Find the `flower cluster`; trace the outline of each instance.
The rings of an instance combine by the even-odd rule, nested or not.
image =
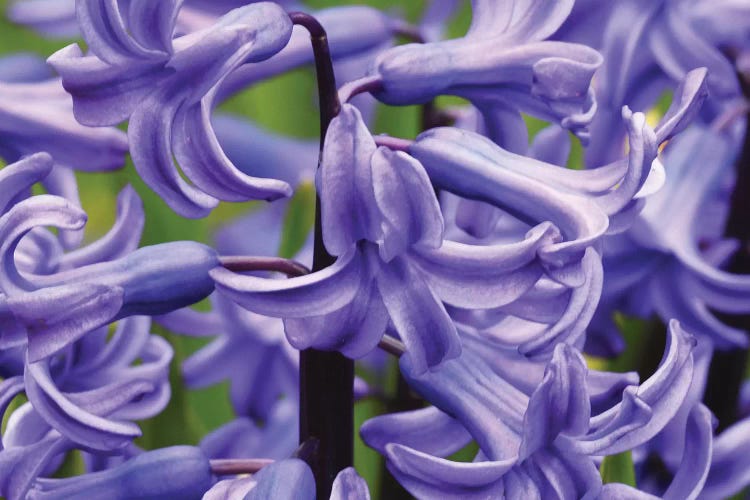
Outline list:
[[[743,387],[750,323],[750,4],[701,0],[471,0],[466,32],[451,38],[448,24],[464,15],[458,1],[430,1],[416,24],[371,6],[340,6],[314,11],[298,1],[114,0],[18,0],[8,10],[7,17],[48,37],[83,37],[42,60],[23,54],[0,58],[0,260],[0,496],[10,500],[67,498],[364,499],[386,487],[383,497],[452,498],[667,499],[724,498],[750,487],[748,386]],[[276,133],[227,110],[244,90],[314,63],[318,86],[320,142]],[[232,418],[177,446],[150,447],[139,424],[158,415],[189,390],[224,384]],[[140,244],[144,226],[159,214],[145,210],[141,195],[164,201],[168,215],[200,222],[225,202],[251,202],[249,212],[218,229],[213,242],[188,240]],[[132,161],[135,171],[118,195],[114,224],[96,240],[83,231],[87,221],[78,171],[103,179]],[[384,107],[418,106],[423,120],[412,135],[376,133]],[[353,467],[354,431],[382,457],[384,482],[375,485],[376,471]],[[353,407],[362,399],[381,407],[354,430]],[[178,336],[209,339],[186,354]]]

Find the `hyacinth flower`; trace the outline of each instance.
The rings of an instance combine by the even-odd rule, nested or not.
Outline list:
[[[634,151],[630,149],[628,160],[619,160],[608,165],[600,166],[597,173],[574,173],[567,169],[553,168],[553,166],[563,163],[569,150],[567,138],[560,134],[560,128],[549,127],[538,134],[529,152],[532,157],[554,164],[548,166],[544,173],[534,174],[526,168],[523,173],[547,182],[561,182],[555,179],[563,176],[570,177],[570,181],[564,181],[562,187],[576,191],[597,194],[618,184],[626,175],[625,168],[632,174],[638,168],[637,161],[650,162],[651,168],[642,171],[650,174],[650,187],[635,193],[637,198],[643,198],[657,190],[663,181],[663,166],[657,160],[653,151],[644,152],[647,156],[634,156]],[[706,97],[705,78],[705,70],[698,69],[689,73],[675,92],[675,96],[669,110],[656,127],[656,143],[662,144],[684,129],[692,120]],[[469,229],[479,228],[475,235],[485,239],[498,218],[496,212],[463,203],[456,214],[456,220],[462,226],[468,226],[460,220],[472,219]],[[609,209],[610,222],[607,233],[622,232],[643,206],[643,201],[629,203],[620,207],[618,214]],[[630,112],[620,110],[620,120],[628,131],[630,142],[639,143],[643,140],[634,136],[632,120],[624,118]],[[618,188],[621,197],[626,197],[627,189]],[[509,154],[520,162],[522,157]],[[583,187],[589,183],[591,187]],[[541,163],[528,160],[535,164]],[[464,127],[470,129],[475,127]]]
[[[579,41],[582,37],[587,44],[598,49],[604,57],[604,64],[595,84],[598,109],[590,127],[592,142],[586,153],[586,163],[591,168],[616,159],[623,147],[624,131],[618,120],[619,110],[626,103],[637,109],[647,109],[655,104],[661,94],[669,89],[671,83],[681,81],[693,68],[704,67],[708,69],[707,84],[712,96],[711,108],[720,109],[723,103],[739,96],[739,86],[735,67],[723,50],[727,47],[741,46],[742,32],[748,33],[750,25],[746,20],[747,8],[725,2],[688,2],[681,0],[667,0],[655,2],[642,2],[638,0],[628,0],[599,6],[585,6],[572,14],[555,37],[560,40]],[[591,15],[591,9],[599,9],[599,15]],[[720,35],[716,27],[722,26]],[[717,112],[708,108],[709,113]]]
[[[483,248],[442,242],[443,220],[432,186],[421,165],[404,153],[377,146],[356,109],[346,104],[328,129],[318,180],[321,201],[323,240],[328,251],[339,258],[330,268],[305,276],[282,281],[239,275],[219,268],[212,272],[220,293],[227,294],[242,306],[259,313],[284,318],[287,337],[295,348],[336,349],[351,357],[363,357],[378,344],[390,319],[420,369],[426,369],[458,355],[461,343],[442,302],[461,307],[482,308],[498,307],[512,302],[530,288],[544,272],[536,257],[538,249],[557,240],[560,234],[552,224],[543,223],[531,229],[522,241]]]
[[[286,182],[295,190],[301,183],[312,182],[319,152],[318,140],[304,140],[271,133],[242,118],[225,114],[218,114],[212,121],[217,138],[224,153],[239,170],[249,175],[260,177],[272,177]],[[281,223],[284,212],[279,212],[279,216],[269,228],[278,227]],[[280,205],[279,201],[271,206]]]
[[[309,466],[303,461],[292,457],[266,466],[257,473],[247,478],[221,481],[205,494],[204,500],[217,500],[231,498],[244,498],[250,500],[258,500],[270,498],[285,500],[311,500],[316,499],[315,480]],[[365,481],[359,476],[354,468],[349,467],[340,471],[336,476],[329,500],[370,500],[369,490]]]
[[[593,457],[620,453],[647,441],[659,432],[678,410],[689,389],[693,371],[692,338],[673,321],[665,354],[657,371],[644,383],[622,386],[629,376],[611,374],[592,377],[580,353],[565,344],[558,345],[540,380],[519,383],[519,379],[539,377],[539,370],[522,371],[523,360],[510,369],[496,359],[497,348],[482,341],[466,343],[460,358],[448,362],[438,371],[414,375],[408,353],[401,358],[400,367],[409,384],[436,407],[377,417],[367,422],[361,430],[364,440],[387,457],[389,469],[412,494],[419,498],[491,498],[504,496],[510,498],[598,498],[639,498],[616,495],[628,488],[623,485],[603,487]],[[701,488],[710,464],[712,417],[704,407],[696,406],[691,413],[683,462],[664,498],[693,498]],[[481,449],[473,463],[459,463],[442,458],[462,448],[473,438]],[[603,405],[619,389],[621,400],[612,406]]]
[[[472,24],[464,38],[421,44],[408,44],[380,53],[370,76],[380,84],[375,96],[387,104],[421,104],[443,94],[451,94],[466,98],[482,110],[492,139],[512,151],[525,150],[526,130],[519,112],[524,111],[560,124],[582,138],[586,138],[586,126],[595,112],[595,103],[590,84],[592,76],[601,63],[601,55],[587,46],[572,43],[545,41],[563,23],[575,2],[569,0],[536,2],[472,0]]]
[[[34,228],[49,225],[64,229],[79,229],[86,223],[85,213],[64,199],[49,195],[40,195],[21,201],[0,218],[0,256],[0,319],[8,326],[2,333],[2,348],[28,341],[30,362],[35,362],[57,352],[94,328],[131,315],[148,314],[162,314],[196,302],[209,295],[214,288],[207,272],[219,264],[217,253],[205,245],[188,241],[167,243],[138,249],[118,259],[94,263],[49,274],[21,274],[15,264],[14,253],[21,239]]]
[[[688,329],[708,336],[718,349],[748,346],[747,334],[742,330],[728,325],[717,318],[716,313],[745,314],[750,313],[750,278],[720,269],[723,262],[737,247],[720,234],[725,215],[711,206],[726,207],[726,195],[721,188],[725,180],[733,174],[733,163],[736,153],[736,140],[731,134],[695,124],[670,143],[664,155],[664,163],[669,173],[664,188],[651,199],[631,230],[608,243],[604,256],[608,284],[603,295],[604,305],[597,314],[597,322],[592,347],[602,354],[616,352],[622,344],[611,323],[612,310],[616,308],[644,317],[655,311],[662,319],[678,318]],[[649,294],[642,294],[645,282]]]
[[[35,362],[25,361],[24,390],[29,400],[28,408],[21,409],[6,433],[3,442],[7,445],[33,435],[42,436],[52,428],[78,446],[90,450],[112,451],[121,448],[140,435],[140,430],[132,421],[156,416],[166,405],[170,396],[168,366],[173,354],[171,346],[161,337],[149,334],[150,319],[142,316],[123,318],[109,341],[107,328],[103,327],[87,333],[80,340],[64,349],[60,355]],[[141,365],[133,365],[135,359],[141,359]]]
[[[216,337],[214,341],[185,360],[182,367],[183,376],[188,387],[199,388],[210,386],[226,379],[230,380],[230,399],[236,414],[266,421],[279,397],[295,397],[298,390],[298,366],[297,353],[284,338],[282,321],[252,313],[241,308],[221,295],[213,294],[211,298],[212,310],[206,313],[200,313],[189,308],[182,309],[157,318],[162,325],[179,334],[201,337]]]
[[[143,179],[176,211],[186,217],[203,217],[218,204],[219,199],[230,201],[257,199],[271,200],[291,195],[291,188],[284,181],[251,177],[237,170],[226,157],[219,146],[209,120],[213,97],[221,81],[233,70],[244,63],[260,61],[278,52],[290,39],[292,24],[286,12],[277,5],[269,3],[254,4],[231,11],[208,28],[173,39],[174,23],[180,6],[179,2],[160,3],[157,9],[148,2],[133,2],[124,19],[119,15],[115,1],[105,7],[95,0],[77,3],[77,13],[83,34],[93,55],[84,56],[77,45],[68,46],[50,57],[49,62],[62,77],[64,87],[73,96],[75,117],[82,123],[92,126],[110,125],[129,119],[128,132],[134,164]],[[178,173],[172,154],[191,183],[186,182]],[[128,32],[127,26],[145,28]],[[156,14],[160,22],[150,22]]]
[[[57,455],[78,447],[96,453],[134,455],[132,440],[141,434],[134,421],[153,417],[165,407],[170,397],[168,366],[172,356],[172,348],[163,338],[149,334],[150,320],[146,317],[130,317],[119,322],[112,336],[108,339],[108,328],[103,327],[88,333],[57,356],[33,363],[25,362],[25,374],[5,381],[20,381],[14,392],[3,395],[11,398],[20,391],[24,391],[29,401],[12,412],[2,439],[3,449],[0,453],[0,469],[10,466],[16,479],[0,483],[0,493],[10,498],[26,498],[23,494],[39,476],[50,474],[60,465]],[[43,453],[39,443],[45,443],[51,453]]]

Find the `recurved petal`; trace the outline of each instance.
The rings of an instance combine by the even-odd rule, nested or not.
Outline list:
[[[444,225],[440,208],[429,178],[421,164],[405,153],[392,151],[382,146],[376,150],[371,159],[372,177],[374,198],[380,213],[380,224],[383,238],[379,242],[381,258],[387,262],[396,256],[405,253],[410,247],[423,248],[436,248],[441,245]]]
[[[320,199],[323,237],[326,248],[332,255],[341,255],[360,239],[377,241],[381,233],[379,214],[374,194],[371,163],[372,157],[376,150],[376,145],[358,110],[351,105],[344,105],[338,116],[332,120],[327,132],[316,182]]]
[[[244,173],[235,167],[223,151],[213,130],[210,120],[212,108],[212,98],[208,96],[193,104],[180,106],[172,128],[172,139],[173,151],[178,163],[190,180],[205,193],[225,201],[243,201],[259,199],[269,201],[291,196],[293,190],[286,182],[272,178],[253,177]]]
[[[569,15],[574,5],[574,0],[544,0],[540,1],[528,0],[514,0],[512,9],[513,19],[511,26],[502,34],[502,38],[510,38],[518,42],[525,42],[543,40],[555,33]],[[492,3],[492,0],[474,0],[474,3]]]
[[[559,343],[554,352],[552,359],[546,368],[543,380],[531,396],[524,418],[523,438],[519,452],[519,459],[524,460],[538,450],[549,445],[562,433],[574,436],[584,434],[588,429],[591,406],[586,385],[587,368],[584,358],[571,347]]]
[[[560,234],[556,227],[550,223],[543,223],[528,231],[525,238],[519,242],[510,244],[478,245],[470,245],[452,241],[445,241],[441,247],[433,250],[428,249],[412,252],[413,260],[423,271],[427,281],[438,296],[447,303],[457,307],[468,308],[492,308],[509,304],[527,292],[543,274],[543,269],[537,260],[537,252],[541,247],[560,241]]]
[[[143,46],[131,34],[129,28],[123,20],[119,9],[118,0],[76,0],[76,14],[81,32],[90,50],[100,58],[111,64],[117,64],[130,59],[165,59],[168,55],[160,50]],[[143,2],[135,1],[135,8],[137,12],[143,10],[138,8]],[[167,9],[173,6],[175,2],[160,2],[168,5]],[[142,34],[143,29],[135,28],[136,33]],[[154,21],[150,17],[146,22],[150,24]],[[160,25],[164,23],[156,23]]]
[[[669,487],[663,495],[664,500],[693,500],[703,493],[703,487],[707,479],[712,462],[713,442],[713,431],[716,421],[710,410],[702,404],[698,403],[690,412],[685,430],[686,436],[682,461]]]
[[[384,455],[386,447],[389,443],[397,443],[411,449],[431,455],[445,457],[459,450],[471,441],[471,437],[464,427],[456,420],[434,406],[412,411],[380,415],[366,421],[360,428],[360,434],[367,445]]]
[[[526,342],[519,346],[519,352],[529,356],[547,355],[560,341],[573,346],[581,339],[596,311],[602,291],[604,279],[604,272],[600,257],[593,248],[587,248],[582,263],[585,280],[582,285],[572,290],[567,308],[560,318],[545,329],[543,333],[535,338]]]
[[[170,0],[155,2],[148,0],[130,0],[127,15],[128,21],[127,25],[134,40],[142,46],[152,50],[158,51],[168,54],[172,53],[172,39],[176,18],[184,0]]]
[[[310,348],[338,351],[351,358],[359,358],[373,351],[382,337],[388,325],[389,315],[378,288],[372,280],[364,280],[353,300],[342,308],[329,314],[297,319],[291,318],[283,320],[287,338],[292,346],[299,350]]]
[[[682,78],[673,98],[669,108],[656,127],[657,142],[661,143],[668,140],[683,130],[692,122],[708,95],[707,83],[706,79],[708,72],[706,68],[698,68],[690,71]]]
[[[347,253],[338,258],[334,264],[322,270],[304,276],[286,279],[267,279],[237,274],[222,268],[217,268],[210,271],[210,276],[216,281],[217,289],[248,310],[273,317],[290,318],[301,318],[329,313],[338,310],[353,300],[361,285],[363,275],[368,272],[363,254],[358,248],[350,248]]]
[[[481,450],[489,460],[503,460],[517,456],[523,422],[523,415],[528,404],[528,397],[510,383],[495,373],[481,357],[466,347],[460,357],[446,362],[437,370],[420,374],[413,370],[409,353],[402,356],[400,362],[401,371],[411,387],[427,400],[460,422],[478,443]]]
[[[53,383],[46,360],[35,363],[27,364],[25,378],[27,395],[35,409],[49,424],[64,436],[88,448],[105,451],[115,450],[123,446],[142,433],[135,423],[110,420],[78,406],[65,396]],[[152,389],[152,383],[142,382],[120,389],[118,398],[124,397],[129,399]]]
[[[63,88],[73,96],[73,108],[76,120],[85,125],[92,126],[102,126],[115,125],[129,118],[134,111],[157,86],[161,85],[164,79],[170,72],[164,69],[163,61],[143,61],[137,60],[115,66],[105,63],[94,56],[84,56],[80,48],[74,44],[61,49],[50,56],[47,61],[62,78]]]
[[[131,116],[128,127],[128,136],[130,140],[132,158],[137,171],[143,179],[173,210],[185,217],[198,218],[206,216],[218,203],[217,199],[183,180],[177,171],[172,154],[173,121],[183,105],[186,96],[177,89],[167,86],[148,95]]]
[[[44,288],[14,295],[8,299],[8,305],[18,321],[26,327],[28,342],[28,352],[32,363],[55,354],[88,332],[109,322],[114,319],[122,307],[124,291],[121,287],[111,287],[86,283],[72,283],[70,284]]]
[[[86,214],[77,206],[65,199],[50,195],[38,195],[20,202],[0,218],[0,290],[9,295],[34,289],[33,285],[19,274],[14,261],[14,253],[22,237],[35,227],[49,225],[64,229],[76,230],[82,228],[87,219]]]
[[[18,196],[23,194],[34,184],[44,179],[51,171],[53,167],[53,161],[49,154],[45,153],[37,153],[6,166],[0,170],[0,214],[5,214],[16,200]]]
[[[517,457],[501,460],[466,463],[452,461],[432,456],[399,444],[390,444],[385,447],[388,468],[405,488],[418,498],[475,499],[475,500],[502,497],[502,485],[497,482],[517,463]]]

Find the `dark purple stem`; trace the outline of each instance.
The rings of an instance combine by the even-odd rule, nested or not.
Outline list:
[[[222,256],[219,260],[221,265],[227,269],[236,272],[263,271],[268,271],[279,272],[285,274],[289,277],[295,277],[309,274],[310,270],[305,266],[300,263],[293,260],[276,257],[238,256]]]
[[[218,476],[227,475],[250,474],[256,473],[266,466],[274,462],[272,459],[211,459],[210,464],[211,470],[213,474]]]
[[[308,349],[300,352],[300,421],[299,438],[301,443],[318,440],[317,450],[307,461],[311,468],[316,481],[317,498],[324,499],[329,498],[335,477],[339,471],[353,465],[353,416],[354,400],[353,396],[354,362],[339,353]],[[320,145],[322,150],[327,129],[331,121],[340,111],[340,106],[326,33],[320,23],[309,14],[294,12],[289,14],[293,23],[305,27],[310,33],[315,60],[320,108]],[[312,271],[324,269],[335,262],[335,258],[328,253],[323,244],[319,197],[316,201],[313,265]]]

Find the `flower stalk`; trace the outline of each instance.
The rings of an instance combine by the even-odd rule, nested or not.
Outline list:
[[[354,362],[339,353],[308,349],[300,352],[300,427],[299,432],[300,444],[314,438],[320,441],[316,451],[307,461],[311,468],[316,481],[317,498],[328,498],[337,473],[353,464],[353,417],[354,397],[353,392]],[[292,12],[290,18],[294,24],[302,26],[309,31],[314,54],[320,107],[320,142],[321,152],[329,123],[341,111],[326,33],[321,24],[312,16],[299,12]],[[313,271],[324,269],[335,262],[335,258],[329,254],[323,243],[319,196],[316,198],[316,208],[314,234]]]

